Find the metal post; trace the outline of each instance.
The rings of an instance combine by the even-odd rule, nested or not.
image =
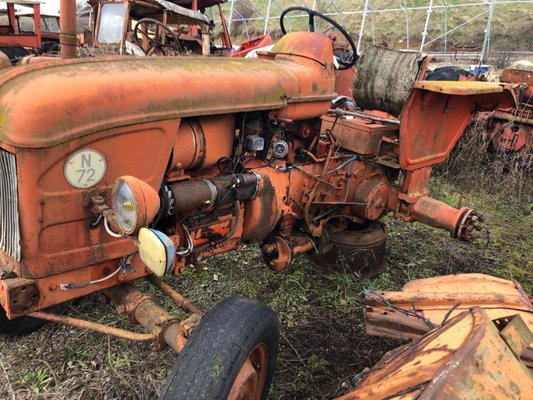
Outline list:
[[[358,44],[357,45],[357,49],[360,50],[363,36],[366,19],[369,2],[371,0],[365,0],[365,4],[362,19],[361,26],[359,34]]]
[[[490,43],[491,31],[491,27],[492,21],[495,2],[495,0],[490,0],[488,17],[487,19],[487,23],[483,45],[480,57],[480,64],[482,64],[485,60],[486,55],[489,49]]]
[[[448,6],[446,0],[442,0],[442,1],[444,8],[444,52],[447,53],[448,45]]]
[[[233,19],[234,7],[234,0],[230,0],[230,12],[228,24],[228,33],[231,33],[231,28]]]
[[[432,12],[433,12],[433,0],[430,0],[429,6],[427,10],[427,14],[423,33],[422,34],[422,38],[419,51],[422,52],[425,44],[428,33],[429,24]]]
[[[375,27],[374,12],[372,8],[371,9],[371,15],[372,33],[372,37],[373,45],[377,44],[376,43],[375,38]]]
[[[404,0],[401,0],[401,5],[404,10],[405,14],[406,22],[406,49],[410,49],[410,38],[409,19],[409,12]]]
[[[264,30],[263,34],[266,34],[268,31],[268,25],[270,16],[271,4],[271,0],[268,0],[266,13],[265,20]]]

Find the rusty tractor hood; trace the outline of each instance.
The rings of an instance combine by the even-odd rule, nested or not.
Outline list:
[[[120,126],[193,116],[210,115],[249,111],[282,109],[292,102],[296,103],[322,101],[334,97],[333,55],[330,40],[324,35],[300,32],[286,35],[278,44],[283,51],[271,53],[262,59],[237,59],[208,57],[149,57],[143,58],[117,57],[101,59],[66,60],[61,62],[14,67],[0,73],[0,141],[16,147],[29,148],[46,148],[96,132]],[[309,44],[306,54],[298,55],[305,43]],[[290,52],[291,46],[298,46],[298,51]]]

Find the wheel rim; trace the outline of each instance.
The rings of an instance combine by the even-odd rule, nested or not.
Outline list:
[[[228,400],[252,400],[261,399],[263,390],[268,372],[268,349],[266,344],[262,343],[256,346],[250,353],[243,364],[236,378],[228,396]]]

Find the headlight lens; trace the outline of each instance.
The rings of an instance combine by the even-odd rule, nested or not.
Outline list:
[[[137,225],[137,218],[138,220],[137,211],[138,207],[131,187],[123,180],[118,180],[113,191],[113,200],[112,198],[113,209],[117,223],[122,231],[128,234],[130,234],[134,232]]]
[[[124,176],[117,179],[114,186],[112,194],[112,205],[117,225],[125,234],[135,234],[143,227],[145,227],[152,222],[155,217],[160,206],[159,195],[155,189],[145,182],[137,178],[130,176]]]

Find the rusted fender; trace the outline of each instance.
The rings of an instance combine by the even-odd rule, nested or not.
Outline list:
[[[372,336],[383,336],[405,340],[418,338],[432,329],[441,325],[445,320],[455,316],[464,311],[477,306],[482,307],[491,320],[495,320],[519,314],[530,330],[533,331],[533,306],[527,294],[518,282],[506,280],[482,274],[461,274],[416,280],[406,284],[400,292],[368,291],[365,296],[366,333]],[[533,368],[533,342],[524,352],[521,357],[527,365]]]
[[[264,110],[276,110],[287,118],[294,116],[317,117],[327,112],[331,101],[336,95],[334,91],[335,81],[331,40],[324,35],[306,32],[296,32],[282,37],[277,46],[283,53],[272,52],[266,59],[236,59],[213,57],[121,57],[67,60],[57,63],[20,66],[0,72],[0,140],[16,147],[39,148],[51,146],[114,127],[197,116]],[[312,115],[304,114],[310,109]],[[296,53],[290,51],[294,46]],[[324,62],[329,58],[330,64]]]
[[[514,93],[510,84],[463,81],[456,82],[438,81],[416,81],[407,101],[402,108],[400,130],[400,164],[404,170],[412,170],[444,162],[476,112],[481,111],[492,111],[498,108],[512,107],[515,103]]]
[[[362,373],[353,390],[339,398],[343,400],[368,399],[485,399],[530,399],[533,392],[533,376],[512,350],[523,350],[524,343],[530,342],[532,333],[526,328],[518,315],[500,332],[485,311],[477,306],[449,320],[443,327],[432,331],[413,343],[402,346],[388,353],[372,368]]]

